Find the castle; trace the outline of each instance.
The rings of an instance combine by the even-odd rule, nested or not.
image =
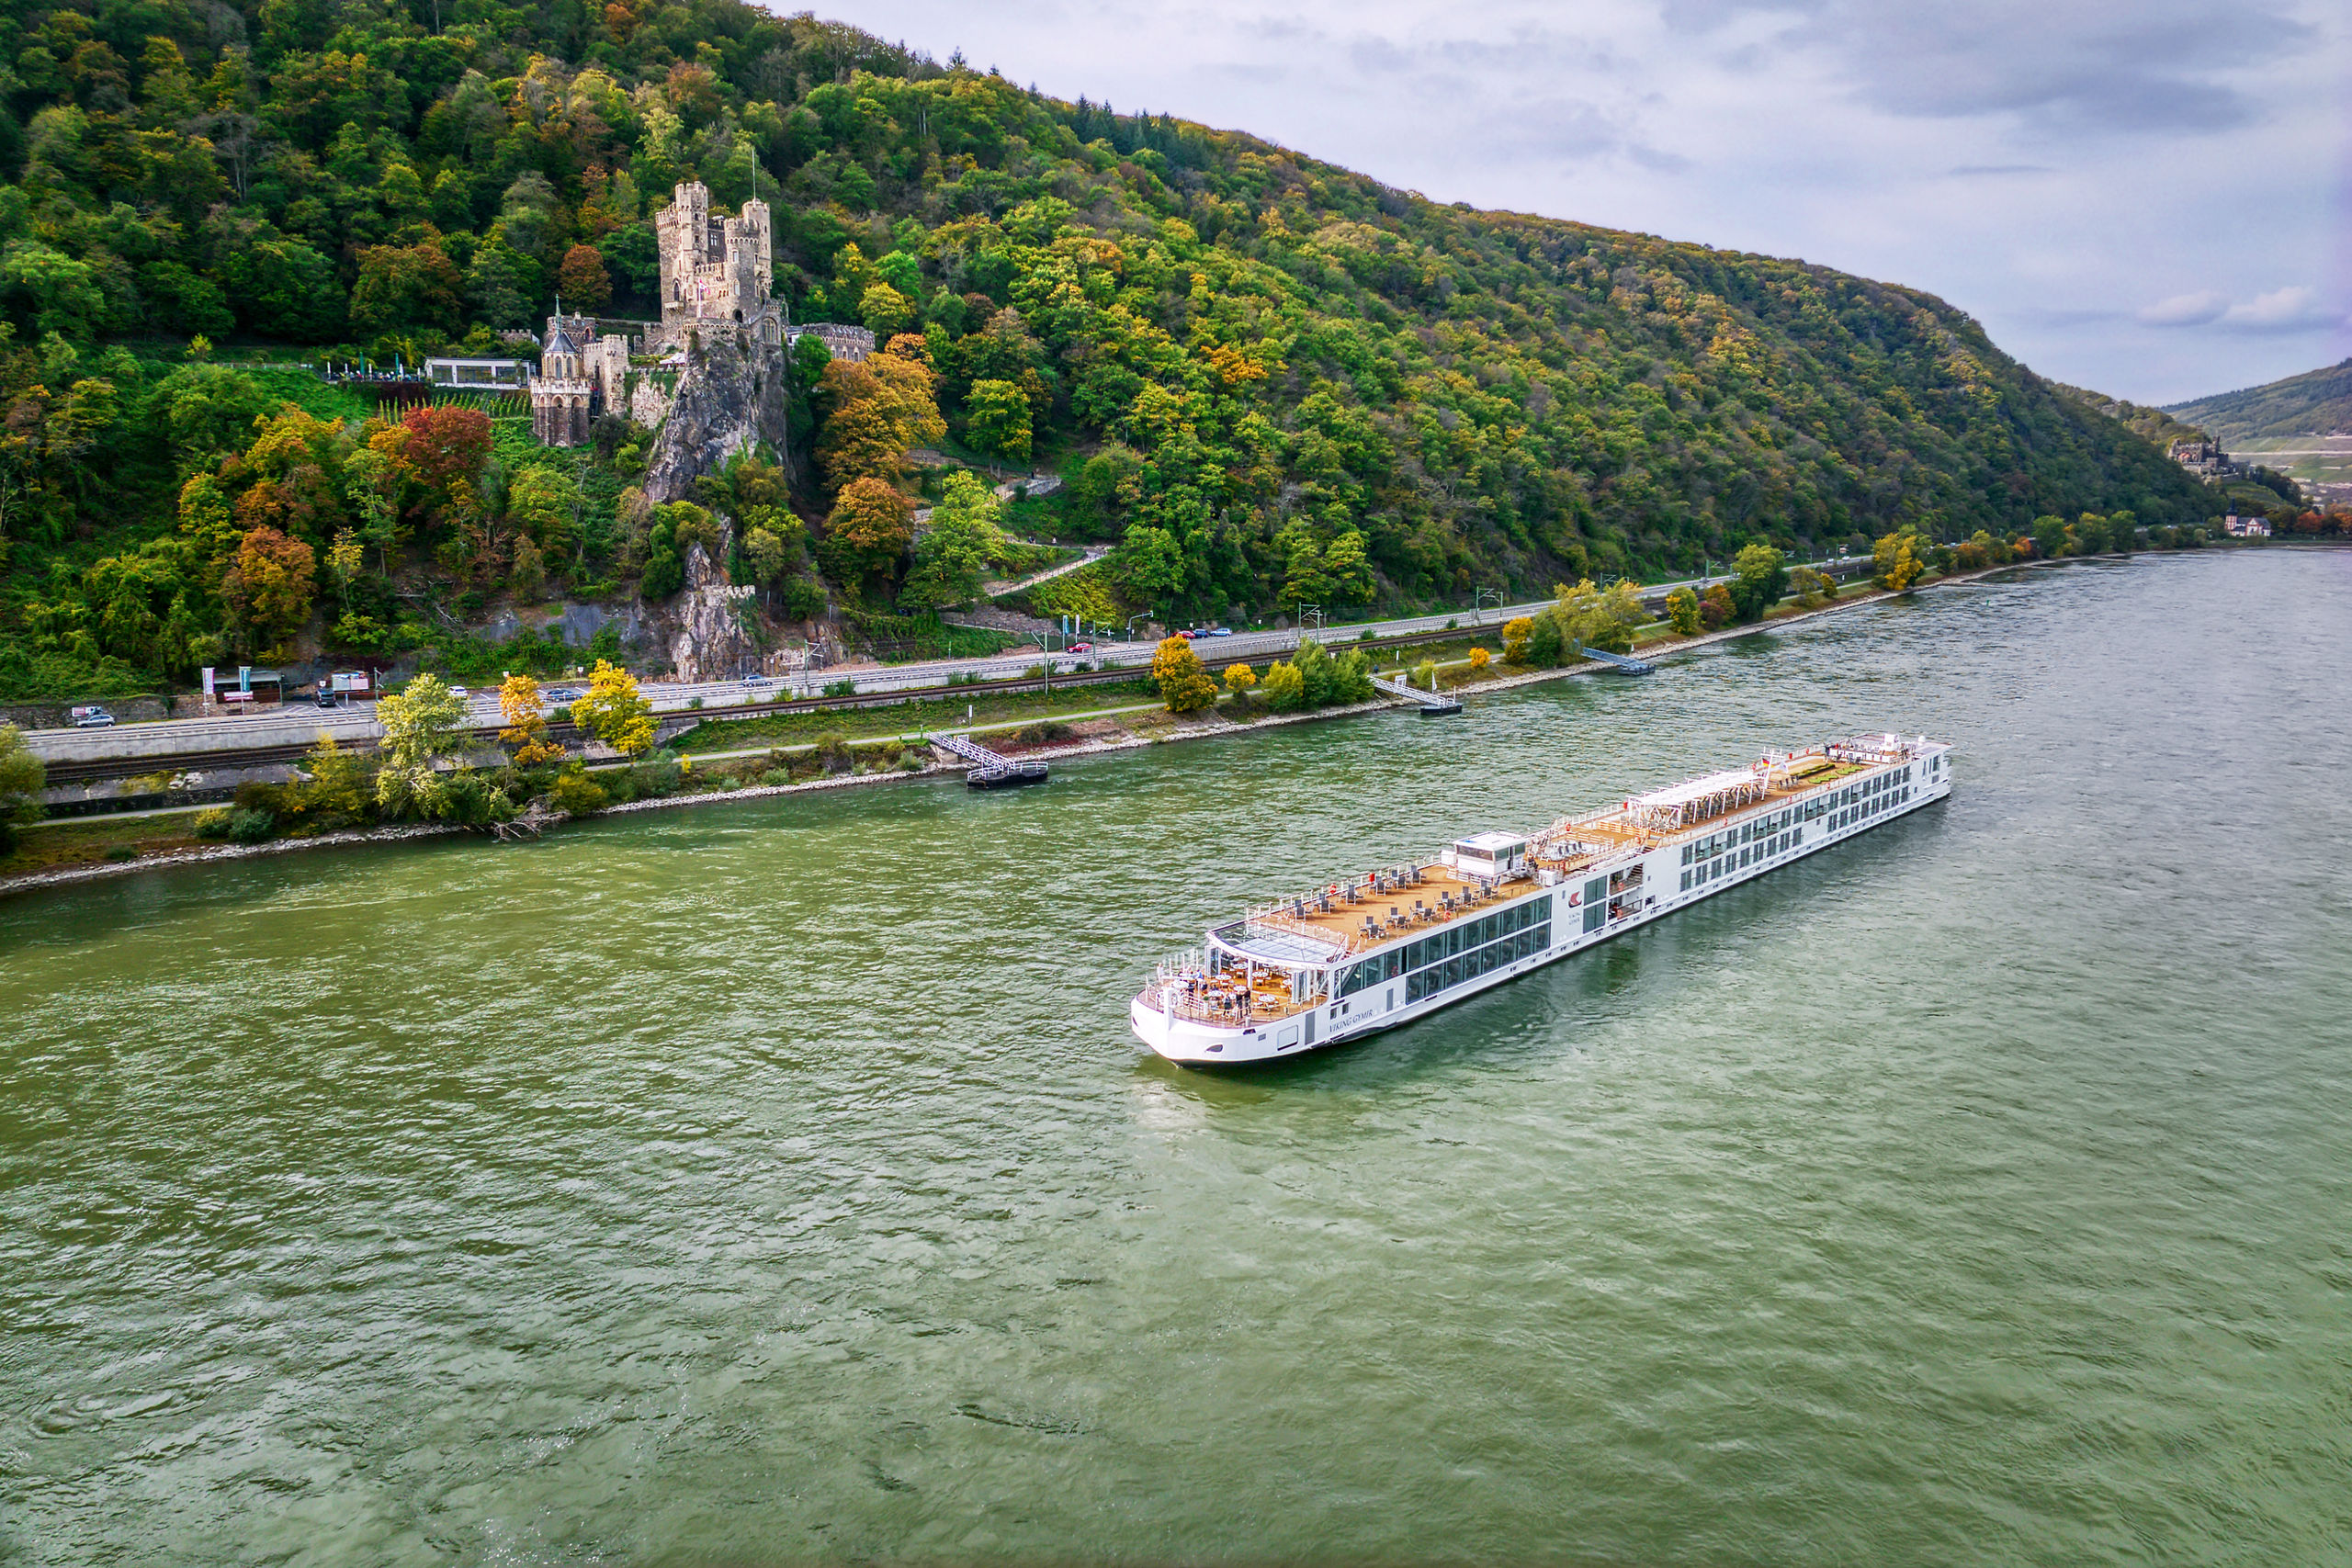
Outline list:
[[[684,355],[690,335],[730,335],[752,353],[782,349],[787,329],[782,304],[772,296],[773,252],[770,209],[756,197],[746,201],[735,217],[713,217],[708,188],[696,180],[675,186],[672,204],[655,216],[660,278],[661,321],[641,323],[640,352],[667,358]],[[537,374],[529,384],[534,436],[547,446],[570,446],[587,443],[591,423],[600,412],[625,412],[640,423],[658,424],[670,407],[670,394],[650,374],[633,370],[628,332],[603,333],[594,317],[561,315],[560,300],[557,314],[548,320]]]
[[[588,442],[590,423],[598,412],[626,408],[629,365],[628,339],[623,334],[599,335],[595,320],[585,316],[564,317],[560,311],[548,320],[538,374],[531,382],[530,392],[534,437],[545,445],[568,447]]]
[[[772,231],[769,207],[755,197],[745,201],[735,218],[712,217],[707,187],[697,180],[676,186],[672,205],[656,215],[662,310],[660,336],[664,348],[683,348],[689,332],[740,326],[751,343],[771,348],[782,347],[785,338],[784,311],[772,296]]]

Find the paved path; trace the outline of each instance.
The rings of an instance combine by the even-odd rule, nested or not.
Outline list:
[[[1015,581],[990,581],[983,584],[982,592],[985,596],[993,597],[1021,590],[1074,571],[1101,559],[1109,553],[1110,547],[1093,546],[1085,547],[1081,558],[1062,563]]]

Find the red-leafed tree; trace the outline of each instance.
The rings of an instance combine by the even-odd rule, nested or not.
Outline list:
[[[421,482],[439,497],[447,497],[458,480],[476,481],[492,450],[492,427],[489,416],[474,409],[429,405],[410,410],[401,421],[408,434],[401,457]]]
[[[576,243],[566,252],[559,267],[558,290],[569,310],[594,311],[610,302],[612,292],[611,278],[603,256],[594,246]]]

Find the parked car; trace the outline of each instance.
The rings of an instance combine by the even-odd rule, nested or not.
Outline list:
[[[550,688],[543,694],[544,700],[551,705],[563,705],[576,702],[583,694],[580,689],[569,687]]]
[[[71,716],[76,728],[104,728],[113,726],[117,721],[109,712],[101,706],[75,706],[71,709]]]
[[[330,690],[321,690],[315,694],[316,706],[322,709],[333,709],[343,705],[338,700],[337,694]]]
[[[1193,629],[1181,629],[1174,634],[1178,637],[1189,641],[1193,639],[1198,634]]]
[[[775,683],[773,678],[763,674],[754,674],[743,678],[741,684],[747,687],[768,687]]]
[[[1205,635],[1214,637],[1223,637],[1234,635],[1229,627],[1218,626],[1208,629]]]
[[[1088,653],[1093,650],[1093,643],[1087,641],[1078,641],[1068,645],[1065,651],[1073,654]]]
[[[469,701],[471,694],[468,687],[461,685],[452,685],[448,689],[450,694],[461,701]]]

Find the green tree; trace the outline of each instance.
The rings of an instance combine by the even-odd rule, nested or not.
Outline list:
[[[1283,660],[1272,663],[1259,689],[1261,697],[1272,710],[1278,712],[1298,711],[1306,705],[1306,690],[1304,679],[1295,666]]]
[[[1010,381],[990,379],[975,382],[966,399],[967,426],[971,441],[977,448],[1012,462],[1026,463],[1031,456],[1031,404],[1020,387]]]
[[[1000,507],[994,495],[972,474],[959,470],[946,478],[942,500],[933,507],[927,530],[913,542],[913,563],[898,598],[902,610],[940,609],[968,603],[978,595],[986,564],[1002,547],[1002,536],[994,520]]]
[[[387,817],[437,819],[444,816],[448,801],[447,786],[438,764],[457,754],[463,745],[462,732],[469,716],[467,703],[437,677],[429,673],[417,676],[403,692],[387,694],[379,700],[377,716],[383,732],[376,791],[378,804]]]
[[[1158,646],[1151,672],[1170,713],[1193,712],[1210,706],[1216,700],[1216,687],[1187,638],[1170,636]]]
[[[1572,587],[1559,585],[1555,605],[1547,613],[1559,623],[1563,657],[1579,646],[1623,653],[1632,650],[1634,634],[1647,621],[1636,590],[1628,582],[1620,581],[1604,592],[1587,579]]]
[[[44,811],[40,795],[45,785],[45,762],[24,744],[20,730],[14,725],[0,725],[0,856],[14,852],[17,827],[40,820]]]
[[[2056,559],[2068,553],[2071,541],[2067,525],[2062,518],[2049,513],[2033,519],[2030,533],[2037,556],[2044,559]]]
[[[1788,575],[1782,552],[1768,544],[1753,544],[1743,548],[1734,559],[1728,592],[1742,621],[1758,620],[1782,599],[1788,590]]]

